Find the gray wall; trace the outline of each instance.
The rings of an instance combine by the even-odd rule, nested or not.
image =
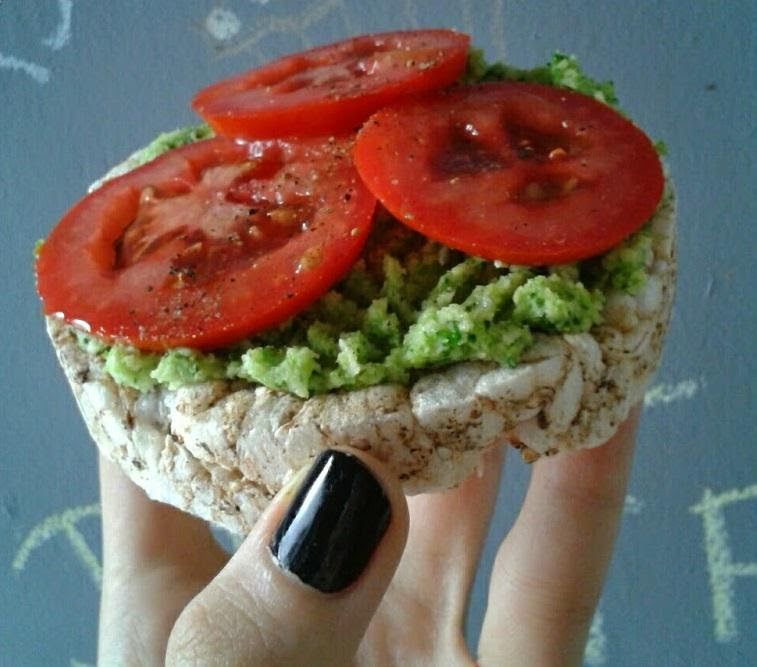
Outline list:
[[[624,109],[654,138],[665,139],[679,196],[680,278],[678,295],[663,363],[648,397],[621,535],[586,657],[589,665],[757,665],[757,464],[755,429],[754,199],[755,9],[754,2],[612,2],[567,0],[559,3],[392,0],[367,3],[348,0],[196,0],[181,2],[97,2],[93,0],[0,0],[0,312],[5,329],[0,354],[2,429],[0,436],[0,655],[1,665],[64,665],[94,662],[98,595],[99,557],[95,455],[45,336],[33,283],[31,249],[93,179],[157,133],[194,121],[186,102],[199,86],[275,55],[358,32],[444,24],[467,30],[490,57],[507,56],[514,65],[537,65],[554,49],[577,53],[590,74],[615,80]],[[527,469],[510,457],[469,617],[469,637],[477,633],[485,598],[484,582],[496,545],[511,523],[524,491]]]

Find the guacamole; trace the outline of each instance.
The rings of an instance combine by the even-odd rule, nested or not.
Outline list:
[[[162,384],[172,390],[184,385],[211,380],[238,379],[305,397],[334,390],[360,388],[382,383],[408,384],[425,371],[458,362],[480,360],[511,367],[518,363],[538,332],[554,334],[585,332],[601,322],[606,293],[612,289],[634,294],[643,289],[652,239],[646,226],[603,256],[575,264],[547,267],[510,266],[471,257],[428,240],[383,213],[378,215],[365,249],[347,276],[314,304],[277,328],[213,353],[178,348],[162,354],[146,353],[121,345],[109,345],[78,331],[79,344],[90,353],[103,356],[106,371],[118,383],[144,392]],[[595,83],[581,72],[574,58],[557,53],[545,66],[528,71],[484,62],[480,51],[471,51],[465,80],[470,82],[506,79],[537,82],[571,88],[614,106],[617,102],[611,83]],[[202,126],[162,134],[132,159],[139,165],[170,149],[210,136],[210,130]]]

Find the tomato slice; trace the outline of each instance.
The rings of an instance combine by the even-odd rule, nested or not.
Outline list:
[[[294,142],[266,141],[246,143],[224,138],[214,138],[176,149],[94,191],[68,211],[43,245],[36,264],[38,285],[45,311],[107,339],[128,343],[145,350],[161,350],[179,346],[210,349],[231,343],[287,320],[319,297],[353,265],[370,230],[375,200],[360,181],[351,158],[352,139],[323,139]]]
[[[649,139],[634,125],[607,106],[585,95],[536,84],[507,82],[456,88],[397,104],[375,113],[359,133],[355,154],[356,165],[367,186],[400,222],[443,244],[483,258],[524,265],[547,265],[569,262],[600,254],[620,242],[650,218],[661,197],[664,181],[661,164]]]
[[[307,136],[354,130],[377,109],[407,94],[429,91],[454,82],[464,71],[469,43],[469,36],[448,30],[424,30],[365,35],[284,57],[261,67],[211,85],[199,91],[193,99],[192,106],[219,134],[256,139],[268,137]]]

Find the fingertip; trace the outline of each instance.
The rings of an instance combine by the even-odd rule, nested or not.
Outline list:
[[[310,463],[291,475],[262,514],[247,540],[260,546],[268,546],[287,519],[286,513],[296,511],[292,504],[303,500],[307,489],[315,483],[317,476],[316,470],[322,471],[326,461],[335,454],[343,455],[359,463],[360,467],[368,473],[369,477],[363,476],[358,472],[355,483],[364,485],[373,479],[386,499],[388,511],[387,521],[378,546],[382,551],[381,556],[384,561],[399,561],[407,539],[409,521],[407,501],[403,492],[402,487],[396,476],[387,465],[365,452],[351,448],[338,447],[323,452]]]
[[[277,517],[277,524],[268,541],[268,547],[280,567],[300,578],[303,583],[326,593],[338,592],[354,584],[358,578],[374,576],[369,567],[373,562],[382,570],[394,569],[403,551],[407,530],[407,514],[406,503],[400,487],[389,470],[369,456],[348,449],[332,449],[321,453],[301,479],[294,493],[288,486],[277,500],[287,509]]]
[[[396,474],[387,464],[372,456],[367,452],[355,449],[335,448],[334,451],[341,451],[357,459],[366,467],[381,486],[389,502],[391,509],[391,521],[386,537],[395,541],[401,541],[401,548],[403,548],[407,537],[409,521],[407,500],[400,482]]]

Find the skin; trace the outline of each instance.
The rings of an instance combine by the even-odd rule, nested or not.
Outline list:
[[[449,492],[406,498],[379,462],[357,453],[384,487],[392,505],[392,520],[366,569],[352,586],[334,595],[321,594],[279,568],[266,547],[296,490],[297,479],[279,494],[231,559],[216,545],[206,524],[173,508],[151,501],[113,465],[101,459],[104,571],[97,664],[172,665],[476,665],[580,665],[591,619],[598,601],[617,532],[630,470],[638,410],[609,442],[600,448],[565,453],[535,462],[527,494],[517,520],[499,548],[489,586],[489,598],[476,657],[470,654],[462,637],[465,608],[495,500],[504,452],[500,449],[488,453],[482,473]]]

